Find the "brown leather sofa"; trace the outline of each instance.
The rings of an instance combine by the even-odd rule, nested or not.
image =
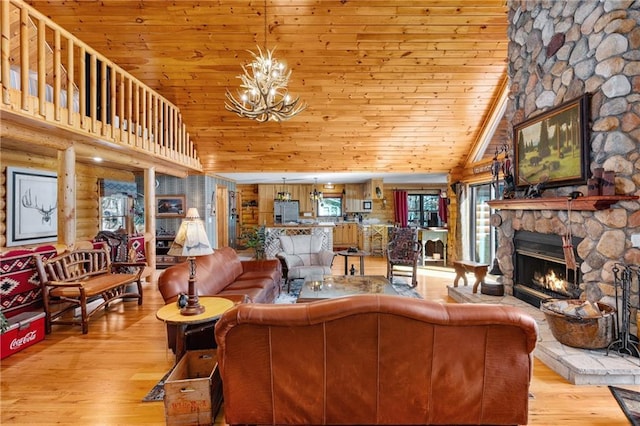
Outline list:
[[[276,259],[266,260],[241,260],[235,250],[229,247],[217,249],[210,255],[196,257],[196,288],[200,296],[221,296],[236,300],[247,300],[256,303],[272,303],[280,292],[282,277],[282,267],[280,261]],[[188,287],[189,268],[188,261],[166,268],[158,278],[158,288],[161,293],[165,303],[176,302],[178,297],[181,293],[187,293]]]
[[[495,305],[446,304],[388,295],[361,295],[293,305],[237,305],[222,316],[215,329],[218,346],[218,362],[223,383],[225,420],[229,424],[335,425],[340,424],[378,425],[427,424],[526,424],[528,420],[528,393],[532,372],[532,356],[538,333],[534,319],[515,308]]]
[[[282,268],[281,263],[278,259],[264,260],[241,260],[233,248],[225,247],[214,251],[211,255],[196,257],[196,288],[199,296],[218,296],[228,298],[236,302],[273,303],[280,291],[282,280]],[[178,296],[182,293],[186,294],[188,289],[189,265],[186,261],[163,270],[158,279],[158,288],[163,298],[166,303],[176,303]],[[211,324],[188,326],[186,332],[186,349],[207,349],[216,347]],[[176,326],[167,324],[168,347],[175,351],[176,333]]]

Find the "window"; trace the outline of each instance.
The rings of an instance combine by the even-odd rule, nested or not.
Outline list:
[[[342,197],[326,197],[316,203],[318,203],[318,216],[323,216],[338,217],[342,216]]]
[[[491,210],[486,202],[496,198],[496,191],[493,184],[484,184],[471,187],[471,203],[472,207],[471,214],[471,235],[472,241],[471,248],[471,258],[478,262],[490,264],[495,254],[497,235],[497,230],[489,225],[489,218]],[[502,186],[501,182],[497,192],[501,194]]]
[[[408,224],[419,227],[434,227],[442,225],[438,216],[438,209],[439,195],[435,194],[408,194]]]

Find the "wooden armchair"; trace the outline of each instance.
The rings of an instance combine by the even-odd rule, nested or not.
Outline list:
[[[422,247],[417,238],[417,231],[412,228],[394,228],[391,232],[390,241],[387,247],[387,277],[391,283],[395,276],[411,277],[411,287],[417,286],[417,267],[422,251]]]

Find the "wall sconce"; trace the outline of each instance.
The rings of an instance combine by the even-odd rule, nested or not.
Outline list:
[[[380,187],[376,187],[375,190],[376,195],[378,199],[381,199],[383,194],[382,195],[382,191]]]

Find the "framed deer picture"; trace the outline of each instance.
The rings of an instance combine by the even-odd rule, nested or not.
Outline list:
[[[7,167],[6,185],[7,191],[7,213],[6,246],[15,246],[57,241],[57,175],[53,172],[25,168]]]

